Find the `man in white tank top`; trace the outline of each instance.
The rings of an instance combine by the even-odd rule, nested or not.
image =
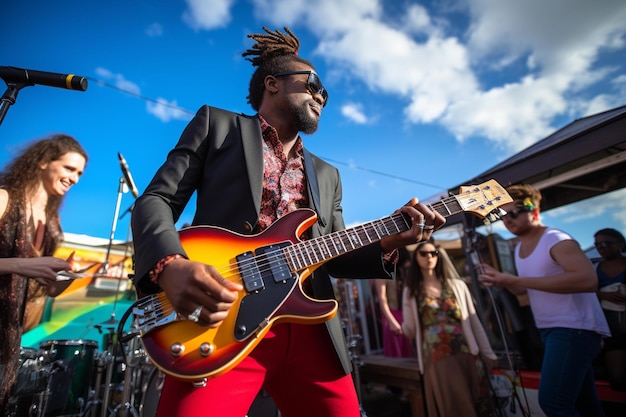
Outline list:
[[[600,350],[602,337],[611,335],[596,294],[597,288],[597,277],[592,265],[576,241],[568,233],[542,225],[539,216],[540,192],[528,185],[514,185],[506,189],[515,201],[502,207],[507,213],[502,219],[507,229],[519,238],[515,251],[515,263],[518,276],[501,272],[488,265],[481,264],[479,279],[484,285],[504,287],[515,294],[527,293],[535,321],[544,345],[544,352],[539,389],[539,403],[547,417],[560,416],[605,417],[596,392],[592,362]]]

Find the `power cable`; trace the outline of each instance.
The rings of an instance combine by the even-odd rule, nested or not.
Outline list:
[[[447,187],[430,184],[410,179],[398,176],[391,174],[389,174],[374,170],[357,166],[353,164],[350,164],[343,162],[331,159],[331,158],[322,157],[322,159],[332,162],[336,164],[347,166],[352,168],[368,172],[378,175],[399,180],[402,181],[420,185],[434,188],[438,190],[441,190]]]
[[[147,101],[182,112],[193,115],[196,113],[191,111],[175,105],[145,96],[144,95],[127,90],[101,80],[90,77],[84,77],[93,82],[102,86],[113,89],[122,93]]]

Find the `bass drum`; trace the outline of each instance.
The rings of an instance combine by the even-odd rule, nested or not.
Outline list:
[[[52,373],[50,396],[46,408],[46,415],[69,415],[83,412],[89,398],[90,387],[96,362],[95,357],[98,345],[95,340],[54,340],[42,342],[40,346],[44,356],[54,365],[59,368],[57,372]]]
[[[22,347],[20,351],[18,372],[8,402],[8,417],[42,417],[49,395],[48,386],[51,374],[50,366],[41,350],[26,347]]]
[[[140,417],[155,417],[158,406],[165,377],[165,374],[157,368],[153,368],[150,372],[143,386],[143,394],[139,409],[139,413]]]

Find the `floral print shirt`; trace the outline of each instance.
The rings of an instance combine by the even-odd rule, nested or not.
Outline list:
[[[282,143],[279,139],[276,129],[270,125],[259,115],[263,140],[264,177],[263,182],[263,192],[259,219],[256,232],[264,230],[280,217],[299,208],[308,206],[303,160],[303,145],[300,136],[294,145],[295,157],[287,159],[284,154]]]

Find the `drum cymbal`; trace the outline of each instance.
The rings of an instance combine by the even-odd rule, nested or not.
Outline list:
[[[95,325],[93,326],[97,329],[104,328],[110,329],[114,329],[116,328],[119,321],[113,316],[112,315],[109,319],[101,323]]]

